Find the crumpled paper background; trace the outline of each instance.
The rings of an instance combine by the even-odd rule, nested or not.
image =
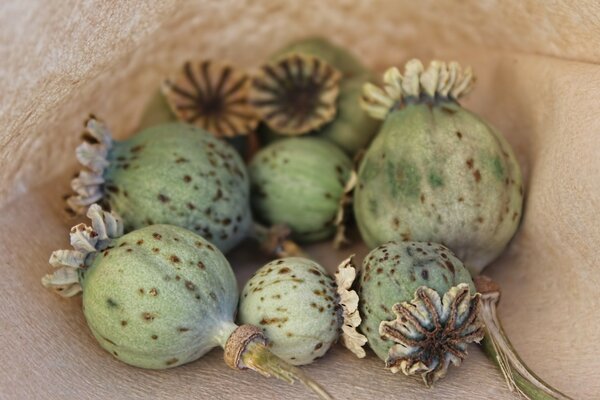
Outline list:
[[[155,382],[154,393],[167,397],[160,387],[171,388],[170,399],[221,390],[221,398],[258,398],[284,392],[288,398],[304,398],[300,387],[273,386],[282,392],[268,390],[269,381],[240,375],[216,366],[221,355],[209,355],[206,385],[191,365],[165,374],[141,372],[113,361],[96,346],[85,330],[78,304],[54,298],[40,288],[39,277],[47,271],[47,257],[52,249],[66,246],[66,228],[72,223],[60,218],[60,198],[75,167],[73,153],[85,118],[91,111],[106,120],[118,138],[133,132],[145,103],[163,78],[188,58],[220,58],[249,68],[258,65],[265,56],[291,39],[318,33],[349,47],[367,64],[377,69],[404,63],[409,57],[455,59],[474,68],[479,82],[463,104],[482,115],[503,132],[515,149],[526,178],[526,205],[521,229],[505,255],[486,271],[503,284],[504,292],[500,311],[505,327],[522,356],[540,376],[576,398],[594,399],[600,391],[600,321],[597,317],[600,306],[600,227],[600,47],[598,41],[600,6],[594,2],[557,0],[541,1],[317,1],[290,2],[276,1],[50,1],[46,2],[9,0],[0,4],[0,207],[0,251],[4,278],[0,283],[0,352],[7,357],[0,365],[0,386],[6,398],[111,397],[142,397],[147,394],[137,381]],[[382,370],[365,372],[362,365],[381,367],[374,361],[363,364],[337,352],[309,370],[324,374],[323,380],[346,398],[399,398],[403,392],[413,398],[481,398],[483,392],[496,399],[507,395],[492,366],[478,355],[431,392],[402,377],[390,377]],[[323,247],[314,250],[330,270],[344,257]],[[86,363],[88,383],[68,385],[79,363]],[[404,391],[392,393],[385,385],[395,381]],[[360,381],[373,378],[380,385],[365,382],[362,393]],[[344,385],[356,383],[359,388],[352,390]]]

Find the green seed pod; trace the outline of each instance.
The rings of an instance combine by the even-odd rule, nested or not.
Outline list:
[[[291,59],[299,55],[312,56],[335,68],[341,75],[336,103],[337,113],[332,121],[321,126],[314,131],[314,135],[330,140],[351,155],[366,147],[371,139],[375,134],[379,126],[379,121],[370,117],[360,109],[359,100],[362,94],[362,87],[364,83],[374,79],[374,75],[346,50],[320,37],[311,37],[290,44],[273,54],[269,59],[274,62]],[[275,128],[270,129],[263,126],[261,133],[264,140],[270,142],[278,138],[283,133]],[[254,77],[253,84],[263,84],[264,80],[259,77]],[[290,96],[305,101],[295,90]],[[283,74],[282,84],[288,84]],[[300,133],[307,133],[306,129]]]
[[[264,148],[256,154],[249,167],[249,171],[252,187],[251,202],[257,218],[269,224],[285,224],[291,229],[293,239],[304,242],[313,242],[330,237],[336,230],[336,218],[346,183],[351,176],[352,162],[341,150],[331,143],[319,138],[301,137],[278,141]]]
[[[267,350],[267,340],[259,328],[248,325],[238,326],[232,322],[238,300],[237,283],[228,261],[217,248],[200,236],[183,228],[169,225],[156,225],[148,226],[124,235],[122,222],[116,214],[103,212],[98,205],[92,205],[87,214],[92,220],[92,228],[80,223],[71,230],[71,240],[74,250],[59,250],[51,255],[50,264],[60,269],[42,279],[43,285],[69,297],[82,291],[84,314],[89,327],[101,346],[119,360],[138,367],[152,369],[165,369],[194,361],[213,348],[219,346],[225,349],[225,360],[230,367],[238,369],[250,368],[267,376],[272,376],[292,382],[296,377],[327,399],[326,393],[296,368],[285,363]]]
[[[180,123],[170,123],[147,128],[125,141],[113,142],[110,134],[103,124],[91,118],[86,125],[90,142],[84,142],[77,150],[78,159],[90,171],[83,171],[71,183],[77,194],[68,199],[68,205],[79,214],[89,205],[98,201],[123,217],[127,231],[158,223],[180,226],[202,235],[212,242],[225,253],[248,235],[251,225],[251,215],[249,203],[249,183],[244,164],[236,152],[225,143],[199,128]]]
[[[361,320],[359,329],[365,335],[370,347],[392,372],[402,371],[405,375],[420,375],[428,386],[445,375],[450,363],[458,366],[467,354],[467,343],[480,341],[483,337],[483,327],[478,318],[480,300],[468,271],[460,260],[447,248],[439,244],[418,242],[391,242],[380,246],[370,252],[363,261],[358,283],[359,307]],[[348,260],[340,266],[340,271],[353,267]],[[364,352],[354,351],[361,346],[346,346],[360,356],[364,356]],[[345,337],[345,343],[353,342],[358,334],[353,331],[353,337]],[[343,300],[342,306],[352,309]],[[344,287],[351,287],[346,281]],[[342,281],[337,284],[342,287]]]
[[[512,150],[506,140],[482,119],[459,105],[456,100],[472,86],[472,75],[470,69],[462,71],[456,63],[447,64],[434,61],[425,71],[417,59],[407,63],[404,77],[394,67],[384,74],[385,90],[366,84],[363,108],[373,116],[385,119],[383,126],[366,153],[359,168],[357,185],[354,196],[354,211],[362,237],[370,248],[391,240],[420,240],[444,243],[462,259],[474,275],[478,273],[501,253],[517,229],[522,211],[523,188],[520,170]]]
[[[271,344],[270,350],[279,357],[293,365],[307,364],[324,355],[339,336],[341,321],[334,281],[320,265],[309,259],[297,257],[291,257],[273,261],[260,268],[244,286],[240,300],[238,318],[241,323],[255,325],[261,327]]]

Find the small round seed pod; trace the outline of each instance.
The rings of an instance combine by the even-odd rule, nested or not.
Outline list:
[[[270,340],[270,350],[279,357],[293,365],[307,364],[324,355],[338,338],[341,325],[341,318],[334,281],[320,265],[309,259],[297,257],[290,257],[273,261],[260,268],[244,286],[240,299],[238,320],[242,323],[254,325],[262,328],[265,335]]]
[[[379,121],[371,117],[361,110],[359,103],[362,93],[362,87],[364,83],[375,79],[374,75],[349,52],[345,48],[340,47],[321,37],[310,37],[289,44],[272,55],[270,60],[279,60],[298,54],[308,55],[316,57],[337,69],[342,74],[339,83],[339,92],[336,103],[337,113],[332,121],[322,126],[314,132],[314,135],[330,140],[341,148],[349,155],[353,155],[367,146],[379,127]],[[275,129],[271,130],[262,128],[261,133],[264,141],[270,142],[278,138],[280,133]]]
[[[236,152],[228,145],[200,128],[180,123],[168,123],[145,129],[125,141],[113,142],[110,132],[101,122],[93,118],[86,122],[85,142],[77,148],[77,158],[86,167],[72,182],[72,187],[77,194],[67,200],[68,205],[78,213],[84,212],[87,206],[100,201],[105,207],[123,216],[126,232],[148,225],[163,223],[184,227],[204,236],[225,253],[249,235],[252,221],[249,202],[249,182],[245,166]]]
[[[473,78],[470,68],[463,70],[455,63],[432,62],[426,70],[418,60],[408,61],[403,77],[396,68],[389,69],[384,76],[384,90],[369,84],[364,87],[363,108],[373,116],[384,119],[384,124],[362,160],[358,173],[358,180],[354,196],[354,212],[362,237],[370,248],[392,240],[423,240],[443,243],[453,250],[475,275],[500,254],[516,231],[522,211],[523,187],[520,169],[510,146],[503,137],[484,120],[460,106],[457,101],[472,86]]]
[[[249,167],[249,173],[251,181],[251,202],[257,218],[267,224],[284,224],[290,228],[294,239],[303,242],[312,242],[328,238],[336,231],[336,218],[346,183],[351,177],[352,163],[345,153],[326,140],[309,137],[301,137],[277,141],[264,148],[256,154]]]
[[[230,65],[205,60],[201,62],[186,62],[179,74],[172,79],[167,79],[162,86],[164,96],[178,120],[192,124],[202,128],[218,137],[233,137],[239,135],[245,135],[254,131],[258,124],[258,117],[248,102],[248,95],[250,84],[250,79],[246,74]]]
[[[252,369],[266,376],[273,376],[290,382],[299,379],[325,398],[330,398],[323,390],[299,370],[273,355],[267,348],[267,340],[259,328],[249,325],[236,326],[233,321],[238,299],[236,279],[227,260],[217,248],[200,236],[183,228],[169,225],[156,225],[148,226],[124,235],[122,222],[116,214],[103,212],[98,205],[92,205],[86,214],[92,219],[92,228],[80,223],[71,230],[71,240],[74,250],[61,250],[53,252],[49,264],[59,269],[41,280],[43,285],[68,298],[82,291],[84,315],[91,331],[101,346],[119,360],[137,367],[153,369],[166,369],[194,361],[216,346],[224,347],[226,364],[236,369]]]
[[[356,286],[360,300],[358,306],[360,316],[352,323],[345,323],[349,332],[344,331],[344,344],[359,356],[365,356],[360,346],[365,340],[353,329],[359,320],[359,329],[366,338],[371,349],[386,363],[386,367],[395,373],[400,371],[407,375],[420,375],[427,386],[445,376],[450,363],[458,366],[466,356],[468,343],[481,341],[485,332],[478,316],[480,300],[468,271],[460,260],[447,248],[439,244],[418,242],[391,242],[380,246],[370,252],[364,260]],[[342,301],[345,308],[356,312],[356,305],[349,305]],[[351,287],[350,283],[337,281],[339,286]],[[345,269],[353,267],[347,261],[340,266]]]
[[[299,135],[318,128],[334,118],[336,111],[335,103],[339,92],[338,84],[341,75],[336,69],[314,56],[293,54],[261,67],[257,75],[253,78],[249,98],[250,102],[255,108],[262,120],[272,129],[283,135]]]

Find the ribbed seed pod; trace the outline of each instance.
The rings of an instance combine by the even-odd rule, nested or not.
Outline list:
[[[383,90],[371,85],[366,85],[363,106],[371,115],[384,119],[384,124],[362,160],[358,173],[358,181],[354,196],[354,212],[363,238],[370,248],[392,240],[423,240],[443,243],[453,250],[475,275],[498,256],[514,234],[520,221],[523,197],[523,187],[520,169],[511,148],[504,138],[482,119],[459,105],[456,100],[471,87],[472,81],[470,68],[463,72],[457,64],[434,62],[425,70],[419,61],[413,60],[407,63],[404,77],[394,68],[387,71],[384,77],[385,85]]]
[[[163,223],[180,226],[200,234],[212,242],[225,253],[247,236],[251,225],[248,177],[243,163],[238,154],[227,144],[199,128],[181,123],[168,123],[145,129],[125,141],[113,142],[106,127],[94,118],[87,122],[87,133],[90,141],[81,145],[77,152],[79,160],[88,169],[81,172],[71,183],[77,194],[68,199],[68,203],[75,211],[82,212],[89,205],[98,201],[123,217],[126,231],[130,231],[148,225]]]
[[[213,348],[219,346],[224,348],[226,364],[235,369],[252,369],[266,376],[273,376],[289,382],[299,379],[323,398],[330,399],[326,392],[299,370],[278,358],[267,349],[267,340],[259,328],[249,325],[236,326],[233,321],[238,298],[237,283],[229,262],[216,247],[200,236],[183,228],[169,225],[151,225],[124,235],[122,221],[116,214],[102,211],[98,205],[92,205],[87,214],[92,221],[92,227],[80,224],[71,229],[71,240],[74,250],[60,250],[52,253],[50,264],[58,270],[42,279],[43,285],[68,298],[83,291],[83,311],[89,327],[101,346],[119,360],[134,366],[151,369],[165,369],[194,361]]]
[[[334,281],[320,265],[309,259],[297,257],[290,257],[273,261],[258,269],[242,290],[239,307],[239,322],[246,324],[251,324],[261,327],[271,344],[270,350],[279,357],[293,365],[307,364],[324,355],[338,338],[341,326],[341,316]]]
[[[468,343],[480,341],[483,337],[483,326],[478,317],[480,300],[468,271],[449,249],[439,244],[419,242],[389,242],[374,249],[365,257],[356,285],[359,297],[360,324],[359,329],[367,338],[369,346],[393,373],[400,371],[407,375],[420,375],[427,386],[445,376],[450,363],[458,366],[466,356]],[[365,356],[358,346],[351,345],[361,338],[356,332],[344,333],[346,346],[360,356]],[[349,307],[342,302],[343,307]]]
[[[312,242],[328,238],[336,231],[336,218],[346,183],[351,175],[352,163],[345,153],[329,142],[323,139],[308,137],[301,137],[278,141],[264,148],[256,154],[249,167],[249,171],[252,187],[251,202],[257,218],[269,224],[285,224],[291,229],[293,239],[304,242]]]

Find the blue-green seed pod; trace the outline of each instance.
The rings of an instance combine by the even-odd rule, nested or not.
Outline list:
[[[266,376],[274,376],[289,382],[298,379],[325,399],[331,399],[324,390],[299,370],[272,354],[267,348],[267,340],[259,328],[249,325],[236,326],[233,321],[238,299],[237,282],[227,259],[215,246],[200,236],[186,229],[170,225],[157,225],[147,226],[124,235],[122,221],[116,214],[105,212],[97,205],[92,205],[86,214],[92,219],[92,228],[80,223],[71,230],[71,240],[74,250],[60,250],[52,253],[49,263],[58,270],[42,279],[43,285],[67,297],[83,292],[83,312],[91,331],[101,346],[119,360],[134,366],[151,369],[165,369],[194,361],[213,348],[220,346],[225,350],[225,362],[234,369],[252,369]]]
[[[394,67],[385,74],[385,91],[369,84],[365,86],[364,107],[371,115],[386,119],[383,126],[366,153],[359,168],[354,198],[354,212],[362,237],[370,248],[392,240],[417,240],[443,243],[453,250],[474,274],[478,273],[501,253],[517,229],[522,212],[523,188],[520,170],[511,147],[501,135],[482,119],[459,105],[456,100],[470,88],[472,76],[468,69],[463,73],[457,64],[433,62],[425,71],[419,61],[413,60],[407,64],[404,77]]]
[[[251,202],[257,218],[268,224],[283,224],[291,228],[293,239],[304,242],[313,242],[331,237],[336,229],[335,220],[346,183],[351,176],[352,162],[345,153],[329,142],[323,139],[307,137],[300,137],[278,141],[264,148],[256,154],[249,167],[249,171],[252,187]]]
[[[309,259],[297,257],[290,257],[273,261],[260,268],[244,286],[240,299],[238,319],[241,323],[254,325],[262,328],[271,345],[270,350],[279,357],[293,365],[307,364],[324,355],[339,336],[341,325],[341,316],[334,282],[322,266]]]
[[[447,248],[439,244],[419,242],[389,242],[374,249],[365,257],[356,287],[359,299],[358,306],[361,320],[359,328],[366,338],[370,347],[392,372],[400,371],[407,375],[420,375],[428,386],[445,375],[449,364],[459,365],[466,355],[467,343],[483,339],[483,327],[478,318],[479,298],[468,270],[458,258]],[[353,336],[345,340],[346,346],[360,356],[348,342],[352,343],[357,332]],[[338,279],[338,286],[347,288],[351,285],[344,285]],[[348,267],[347,263],[340,266],[340,270]],[[345,310],[350,307],[342,301]]]
[[[222,251],[226,252],[247,236],[251,225],[251,216],[249,202],[249,182],[243,161],[231,147],[202,129],[181,123],[168,123],[145,129],[125,141],[112,142],[106,127],[92,118],[87,124],[87,132],[95,139],[93,143],[84,143],[78,149],[78,158],[90,171],[83,171],[72,183],[72,187],[78,193],[67,201],[74,210],[81,212],[90,204],[98,201],[123,217],[126,232],[153,224],[167,224],[179,226],[196,232],[212,242]]]

